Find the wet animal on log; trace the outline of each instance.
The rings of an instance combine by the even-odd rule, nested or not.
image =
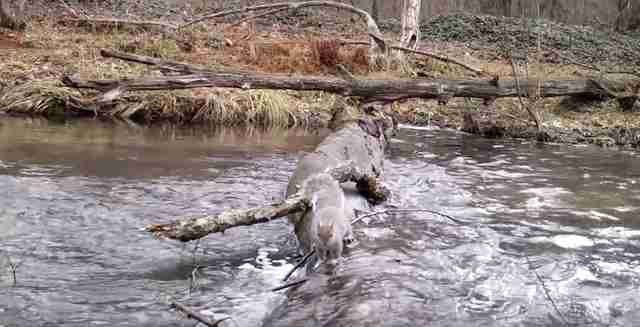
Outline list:
[[[289,181],[286,196],[291,196],[301,191],[310,199],[332,199],[325,201],[318,201],[313,205],[313,209],[303,213],[297,213],[289,215],[289,222],[292,223],[302,251],[306,254],[316,242],[323,245],[321,249],[333,251],[337,249],[338,245],[330,245],[324,246],[322,242],[324,238],[332,244],[339,238],[344,242],[345,235],[350,242],[350,228],[335,226],[326,230],[314,230],[314,220],[323,219],[325,215],[330,217],[326,220],[338,222],[343,225],[355,218],[354,209],[369,210],[369,204],[356,188],[354,183],[344,183],[340,185],[336,181],[330,182],[330,175],[325,174],[334,168],[346,165],[353,165],[362,173],[372,177],[378,177],[382,170],[386,140],[385,131],[393,127],[386,116],[378,117],[373,112],[365,114],[356,108],[345,103],[341,102],[335,110],[332,125],[333,132],[313,151],[302,157]],[[316,189],[305,186],[319,174],[323,177],[322,188]],[[343,209],[331,209],[324,212],[325,208],[334,207],[340,196],[345,198]],[[318,254],[331,259],[335,257],[335,253],[325,253]]]
[[[342,256],[345,243],[349,243],[353,240],[350,215],[346,212],[344,193],[339,183],[330,175],[326,173],[318,173],[305,180],[302,190],[303,194],[311,201],[312,209],[307,212],[299,223],[300,227],[297,234],[301,246],[307,254],[313,247],[320,260],[332,264]]]

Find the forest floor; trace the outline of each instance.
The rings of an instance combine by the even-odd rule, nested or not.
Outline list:
[[[217,69],[293,74],[332,75],[336,71],[318,57],[318,48],[328,40],[366,40],[365,25],[358,20],[333,10],[302,10],[294,15],[280,14],[234,26],[237,16],[198,24],[170,36],[160,29],[106,28],[100,25],[69,23],[69,9],[57,8],[46,12],[33,11],[28,29],[21,34],[0,29],[0,111],[16,114],[40,114],[52,117],[88,114],[71,110],[64,105],[69,98],[91,99],[96,93],[65,88],[59,80],[66,74],[93,79],[151,76],[161,74],[145,66],[100,57],[100,49],[119,50]],[[423,25],[420,49],[458,60],[504,79],[514,78],[511,58],[516,58],[526,78],[540,80],[600,78],[615,79],[631,77],[623,74],[603,74],[604,71],[640,71],[640,37],[616,34],[604,29],[565,25],[544,20],[527,20],[458,14],[436,17]],[[183,124],[208,123],[231,125],[249,124],[264,127],[325,126],[330,116],[330,104],[336,96],[327,93],[262,90],[234,90],[217,88],[129,94],[100,116],[126,118],[149,123],[167,121]],[[640,147],[640,102],[623,110],[616,99],[539,98],[537,99],[502,98],[496,101],[490,111],[491,120],[502,133],[484,133],[488,136],[533,137],[553,142],[574,143],[591,143],[607,146]],[[337,49],[337,61],[358,78],[420,78],[471,79],[478,77],[462,69],[429,58],[408,56],[408,64],[369,68],[364,47],[342,46]],[[417,99],[389,105],[386,109],[403,123],[465,129],[465,113],[487,111],[481,100],[452,99],[445,105],[432,100]],[[233,1],[224,3],[226,8],[197,7],[180,2],[172,7],[163,1],[132,1],[130,6],[121,5],[126,1],[113,1],[114,4],[73,6],[80,16],[157,20],[177,24],[214,9],[229,9]],[[392,20],[379,23],[386,38],[398,40],[398,22]],[[544,133],[538,133],[522,104],[534,109],[540,116]]]

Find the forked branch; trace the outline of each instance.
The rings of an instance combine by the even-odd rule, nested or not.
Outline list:
[[[375,21],[369,13],[363,10],[347,4],[331,1],[308,1],[304,2],[295,2],[279,3],[260,5],[225,11],[212,13],[190,21],[179,26],[178,29],[184,28],[203,21],[237,14],[241,14],[265,10],[270,14],[275,14],[284,11],[297,10],[308,7],[331,7],[349,11],[362,17],[365,21],[367,25],[367,34],[373,39],[380,51],[386,52],[386,43]],[[263,12],[255,15],[249,19],[263,16]]]

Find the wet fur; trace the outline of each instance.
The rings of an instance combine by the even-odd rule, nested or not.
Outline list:
[[[302,192],[312,201],[312,209],[303,215],[302,220],[296,227],[296,233],[299,237],[301,245],[306,251],[315,248],[319,258],[324,261],[337,259],[341,257],[344,249],[344,243],[352,240],[351,220],[349,215],[345,206],[345,195],[339,183],[331,176],[325,173],[319,173],[308,178],[303,185]]]

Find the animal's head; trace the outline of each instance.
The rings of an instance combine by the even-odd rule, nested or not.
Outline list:
[[[321,261],[329,263],[333,263],[342,256],[343,248],[343,239],[339,234],[334,223],[330,223],[326,224],[319,224],[317,231],[317,241],[315,245],[316,252]]]

